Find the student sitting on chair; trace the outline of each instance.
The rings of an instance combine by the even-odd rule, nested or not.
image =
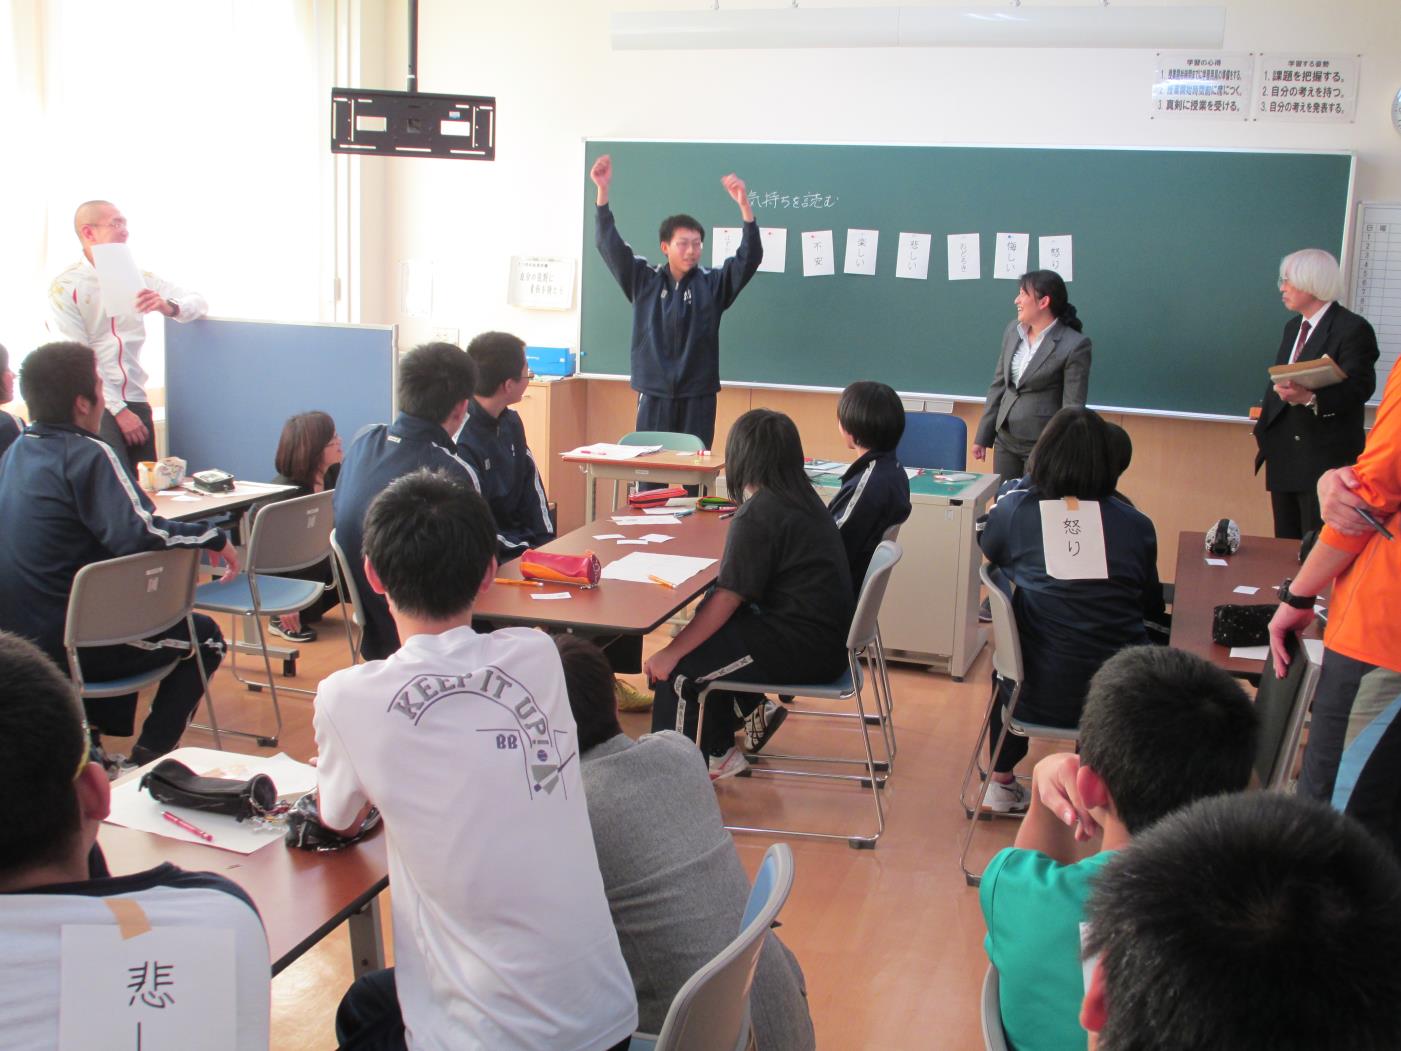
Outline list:
[[[275,455],[276,484],[296,486],[296,491],[288,494],[287,499],[335,489],[342,459],[342,443],[332,416],[320,410],[295,414],[285,422]],[[306,609],[270,618],[269,629],[272,634],[297,643],[315,642],[318,633],[312,625],[320,621],[325,612],[338,604],[339,598],[333,586],[334,577],[330,559],[313,566],[279,575],[322,582],[327,588],[323,596]]]
[[[616,713],[612,672],[606,657],[594,644],[571,634],[556,636],[570,703],[578,728],[582,775],[600,871],[623,953],[637,991],[640,1032],[658,1033],[679,988],[738,935],[750,885],[722,818],[703,763],[693,743],[670,729],[633,740],[621,730]],[[801,967],[775,934],[770,933],[760,956],[750,996],[755,1041],[764,1051],[810,1051],[816,1046]]]
[[[756,408],[739,417],[728,434],[725,462],[728,490],[739,506],[728,533],[716,583],[690,621],[665,648],[646,660],[644,669],[655,688],[652,730],[675,729],[696,740],[697,697],[707,682],[728,677],[775,683],[833,680],[846,665],[845,643],[855,605],[845,550],[837,528],[805,475],[800,437],[792,420],[779,412]],[[745,724],[751,750],[762,748],[787,713],[777,706],[767,715],[762,695],[709,694],[699,742],[709,760],[712,779],[732,777],[749,766],[734,744],[735,731]]]
[[[465,479],[420,469],[392,483],[372,504],[365,520],[364,545],[369,585],[386,598],[403,645],[388,658],[337,671],[321,682],[314,706],[320,817],[332,829],[359,828],[372,801],[386,824],[393,895],[396,968],[361,977],[346,994],[336,1019],[341,1048],[404,1048],[410,1032],[414,1048],[489,1048],[499,1051],[623,1049],[638,1018],[633,987],[611,922],[591,834],[580,772],[577,737],[558,653],[547,634],[519,626],[481,635],[471,627],[473,603],[493,582],[497,537],[489,509]]]
[[[1319,803],[1275,792],[1252,792],[1204,800],[1162,821],[1105,866],[1090,898],[1085,955],[1093,961],[1081,1016],[1086,1029],[1099,1034],[1099,1051],[1174,1051],[1185,1048],[1228,1048],[1232,1051],[1389,1051],[1401,1045],[1401,875],[1395,857],[1357,822]]]
[[[1256,715],[1243,690],[1225,671],[1180,650],[1143,646],[1122,651],[1107,661],[1092,680],[1081,720],[1080,753],[1060,752],[1041,760],[1032,771],[1032,804],[1012,846],[994,856],[981,879],[980,898],[988,930],[986,951],[999,973],[1002,1021],[1011,1045],[1021,1051],[1083,1051],[1087,1042],[1077,1017],[1084,990],[1080,961],[1080,928],[1084,903],[1096,876],[1115,852],[1158,820],[1201,797],[1245,789],[1249,781],[1255,749]],[[1085,858],[1082,844],[1098,839],[1100,851]]]
[[[905,429],[904,407],[895,391],[883,383],[858,380],[843,391],[837,409],[839,429],[848,447],[859,455],[843,475],[841,488],[828,507],[842,535],[855,592],[858,596],[874,551],[888,529],[907,520],[911,511],[909,479],[894,452]]]
[[[24,426],[23,421],[8,412],[0,411],[0,458],[19,436]],[[14,375],[9,366],[8,352],[4,346],[0,344],[0,405],[8,404],[14,398]]]
[[[980,542],[984,555],[1017,587],[1012,597],[1026,672],[1015,715],[1019,720],[1061,727],[1075,727],[1091,676],[1105,660],[1123,647],[1149,642],[1144,619],[1162,615],[1162,590],[1158,579],[1156,533],[1150,519],[1112,494],[1118,477],[1103,419],[1092,410],[1071,408],[1057,412],[1032,451],[1026,487],[1007,493],[990,512]],[[1097,502],[1106,556],[1101,578],[1059,579],[1048,570],[1043,529],[1042,502],[1069,499]],[[1029,800],[1025,789],[1013,778],[1013,769],[1027,752],[1027,738],[1008,733],[998,752],[1004,702],[1011,695],[1008,684],[992,710],[988,747],[997,753],[986,803],[994,812],[1024,811]]]
[[[233,986],[213,993],[233,1001],[233,1046],[240,1051],[267,1051],[269,1035],[269,948],[257,910],[242,888],[220,875],[184,871],[168,863],[140,873],[111,877],[96,842],[100,825],[109,812],[110,786],[102,765],[91,760],[87,728],[72,686],[36,646],[14,635],[0,632],[0,765],[22,795],[0,824],[0,942],[4,947],[4,981],[0,985],[0,1026],[5,1047],[49,1051],[59,1047],[62,984],[65,970],[80,963],[69,959],[62,932],[108,928],[113,945],[141,946],[141,932],[125,930],[128,921],[161,934],[172,929],[227,934]],[[110,1035],[95,1047],[137,1046],[136,1025],[143,1012],[140,998],[124,1018],[102,1017]],[[125,959],[104,961],[110,980],[125,993],[132,978]],[[190,991],[194,975],[186,971],[182,988],[178,968],[173,991],[177,1001]]]
[[[238,556],[225,533],[206,524],[171,521],[157,515],[151,499],[136,487],[123,459],[98,437],[104,406],[94,351],[81,343],[50,343],[30,353],[21,368],[20,387],[34,421],[5,456],[0,474],[0,522],[5,523],[4,543],[0,545],[0,628],[32,639],[63,669],[68,667],[64,636],[69,596],[77,572],[91,563],[147,551],[175,548],[202,548],[227,565],[226,580],[238,571]],[[139,766],[175,748],[203,694],[204,684],[193,660],[183,660],[161,681],[129,760]],[[85,679],[117,680],[166,665],[173,650],[118,645],[84,648],[79,656]],[[137,694],[92,701],[87,707],[91,726],[122,738],[133,734]],[[211,679],[224,653],[222,633],[210,617],[195,613],[196,649]],[[182,622],[159,637],[190,642]],[[114,772],[126,761],[123,756],[108,756]]]
[[[507,562],[555,538],[545,491],[534,458],[529,450],[521,417],[510,406],[522,401],[532,376],[527,364],[524,341],[507,332],[486,332],[474,338],[466,348],[478,371],[475,394],[468,404],[468,417],[456,439],[459,455],[474,467],[497,526],[499,562]]]

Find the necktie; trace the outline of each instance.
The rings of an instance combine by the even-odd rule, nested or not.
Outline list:
[[[1297,361],[1305,345],[1310,329],[1310,322],[1305,318],[1301,323],[1298,337],[1292,353],[1290,359],[1291,364]]]

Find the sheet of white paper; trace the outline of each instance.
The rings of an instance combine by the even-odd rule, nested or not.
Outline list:
[[[948,277],[949,281],[960,280],[976,280],[980,278],[980,234],[976,233],[947,235]]]
[[[711,231],[712,257],[711,266],[715,268],[721,267],[725,261],[736,254],[742,238],[742,228],[726,227],[714,227]]]
[[[635,538],[631,539],[620,539],[616,542],[619,546],[634,545],[646,546],[649,543],[646,539]]]
[[[1029,234],[998,232],[996,236],[994,267],[993,278],[1017,280],[1026,272],[1029,249]]]
[[[114,925],[66,925],[61,928],[61,964],[58,1036],[59,1051],[86,1051],[93,1048],[139,1048],[143,1051],[174,1051],[197,1047],[207,1051],[234,1051],[236,1044],[236,941],[233,929],[214,927],[153,927],[133,937],[124,937],[120,927]]]
[[[652,516],[656,516],[677,515],[679,511],[688,510],[687,508],[675,506],[670,503],[660,507],[644,508],[642,513]]]
[[[900,278],[926,280],[928,275],[929,252],[931,240],[931,234],[901,231],[899,241],[896,260],[895,276]]]
[[[716,562],[713,558],[656,554],[648,552],[633,552],[605,566],[602,572],[603,579],[631,581],[643,583],[656,583],[649,578],[656,576],[674,585],[678,585]]]
[[[1043,500],[1039,503],[1041,519],[1044,556],[1048,575],[1056,579],[1108,579],[1108,573],[1101,513],[1098,501],[1078,501],[1073,509],[1066,500]]]
[[[879,234],[879,230],[857,229],[847,229],[843,272],[847,274],[875,275]]]
[[[103,310],[111,317],[138,314],[135,304],[136,295],[147,287],[127,244],[123,243],[92,244],[93,261],[99,280]]]
[[[420,318],[431,317],[433,312],[434,268],[432,261],[419,259],[408,259],[401,263],[401,276],[403,300],[403,309],[406,316]]]
[[[595,540],[619,540],[624,538],[625,534],[600,534],[592,536]]]
[[[645,534],[641,539],[651,543],[659,543],[669,541],[675,538],[671,535],[657,533]]]
[[[566,455],[590,456],[601,459],[616,460],[628,460],[659,451],[663,448],[659,445],[622,445],[607,443],[597,443],[576,448]]]
[[[1226,559],[1212,558],[1205,558],[1205,564],[1212,566],[1226,566],[1229,564]]]
[[[1252,586],[1242,585],[1233,589],[1233,593],[1248,595],[1256,594],[1260,588]]]
[[[571,592],[555,592],[553,593],[532,593],[530,597],[535,600],[566,600],[572,597]]]
[[[1067,284],[1073,280],[1072,235],[1038,236],[1038,268],[1056,272]]]
[[[1323,660],[1324,644],[1324,640],[1315,638],[1306,638],[1302,640],[1308,658],[1312,664],[1321,666]]]
[[[786,256],[787,228],[779,228],[761,227],[760,232],[763,249],[763,258],[758,268],[758,272],[784,273],[786,269]]]
[[[1260,645],[1262,646],[1232,647],[1230,651],[1230,657],[1235,659],[1264,661],[1269,658],[1270,650],[1268,645]]]
[[[801,241],[803,257],[803,277],[830,276],[835,274],[833,233],[830,229],[819,231],[806,231],[801,234]]]
[[[618,525],[646,525],[650,526],[680,524],[682,520],[673,514],[664,513],[656,515],[647,515],[615,516],[611,519]]]
[[[904,469],[908,479],[912,479],[920,475],[921,469],[917,468],[906,468]]]

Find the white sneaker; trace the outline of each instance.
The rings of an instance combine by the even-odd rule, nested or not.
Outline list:
[[[1020,813],[1027,811],[1030,801],[1030,794],[1028,789],[1015,779],[1011,782],[1006,784],[994,780],[988,787],[984,803],[985,807],[995,813],[1003,814]]]
[[[722,756],[713,756],[709,758],[709,776],[712,781],[724,779],[747,773],[749,766],[748,762],[738,748],[732,747]]]

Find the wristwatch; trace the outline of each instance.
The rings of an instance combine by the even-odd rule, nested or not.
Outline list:
[[[172,310],[171,318],[179,317],[180,312],[180,304],[176,301],[167,299],[167,302]]]
[[[1290,586],[1293,578],[1286,578],[1279,588],[1278,595],[1279,601],[1293,608],[1301,610],[1312,610],[1316,603],[1317,595],[1309,596],[1301,596],[1291,593]]]

